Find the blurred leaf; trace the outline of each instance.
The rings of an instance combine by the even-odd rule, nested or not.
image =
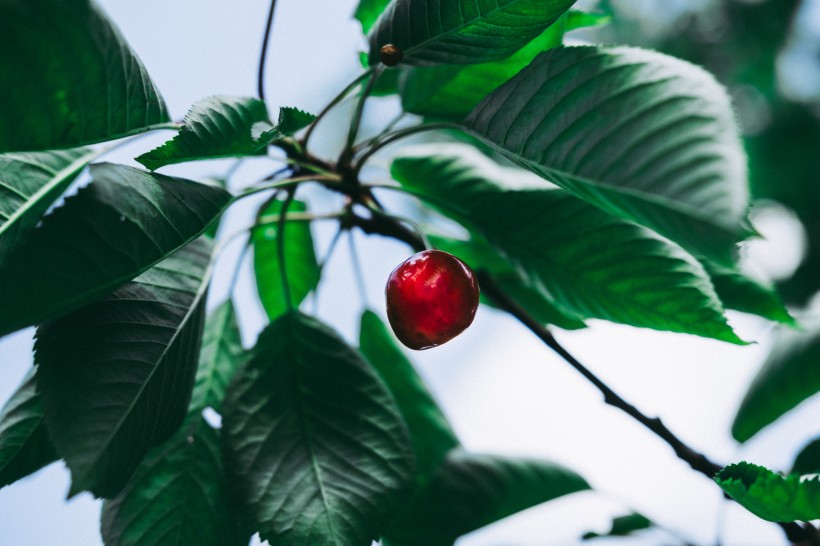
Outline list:
[[[283,294],[283,284],[281,267],[278,252],[278,220],[283,202],[279,200],[272,200],[261,209],[256,219],[267,224],[253,228],[251,236],[254,253],[254,268],[258,294],[269,319],[274,320],[288,310]],[[284,246],[288,281],[293,305],[298,306],[318,283],[320,274],[311,233],[310,222],[300,221],[286,222]],[[303,213],[307,211],[307,206],[304,202],[293,200],[288,208],[288,213]]]
[[[565,33],[576,29],[601,26],[609,24],[612,20],[612,16],[608,14],[575,10],[569,10],[565,16]]]
[[[399,80],[403,71],[399,67],[393,68],[387,67],[381,73],[370,91],[370,95],[377,97],[393,95],[399,93]],[[359,52],[359,58],[361,63],[364,68],[368,68],[369,64],[368,55],[366,52]]]
[[[774,287],[767,283],[755,280],[736,271],[706,263],[705,267],[710,276],[719,297],[723,304],[727,308],[749,313],[791,326],[797,326],[797,322],[788,312]]]
[[[373,366],[392,394],[408,428],[416,460],[416,480],[419,485],[424,485],[437,469],[449,451],[459,445],[459,441],[446,418],[411,362],[397,343],[387,327],[374,312],[367,310],[361,316],[360,339],[360,349],[362,353]]]
[[[443,213],[461,222],[469,229],[478,232],[499,248],[544,296],[581,317],[599,318],[630,325],[693,334],[735,343],[743,343],[726,323],[722,307],[702,266],[679,248],[645,229],[607,214],[565,192],[555,189],[516,170],[503,171],[486,158],[464,146],[439,145],[398,156],[392,164],[391,174],[406,188],[424,198]]]
[[[745,160],[727,93],[708,73],[692,65],[658,53],[626,47],[559,47],[540,54],[528,67],[487,97],[468,117],[463,125],[515,162],[607,212],[649,227],[697,254],[705,256],[727,267],[732,265],[735,244],[750,232],[744,224],[748,198]]]
[[[3,46],[0,50],[0,112],[0,152],[66,148],[118,138],[147,130],[149,126],[168,121],[165,104],[142,64],[116,29],[96,5],[88,0],[4,0],[0,5],[0,34],[3,38]]]
[[[561,45],[564,33],[580,27],[594,24],[598,19],[572,16],[584,13],[571,10],[564,14],[552,25],[537,37],[507,58],[487,63],[468,65],[443,65],[431,67],[414,67],[406,69],[399,83],[403,110],[418,115],[457,120],[461,120],[468,114],[490,93],[512,77],[531,62],[536,55],[551,48]]]
[[[455,0],[445,3],[434,0],[392,0],[369,34],[371,66],[379,62],[380,48],[391,43],[403,51],[402,63],[411,65],[466,64],[480,63],[507,57],[539,35],[573,4],[576,0],[495,0],[481,4],[471,0]]]
[[[190,413],[198,413],[209,407],[218,412],[221,410],[222,401],[232,377],[238,368],[243,364],[247,357],[241,343],[241,337],[233,305],[230,298],[210,314],[205,324],[200,357],[190,407]]]
[[[246,546],[249,538],[241,534],[228,494],[222,467],[219,431],[210,427],[201,415],[203,409],[210,407],[218,410],[231,376],[244,359],[233,307],[229,299],[207,318],[193,395],[185,422],[171,439],[149,453],[123,491],[117,497],[103,504],[101,531],[106,546],[140,545],[145,546],[169,544],[168,537],[175,537],[173,544],[195,544],[199,546]]]
[[[366,35],[390,2],[390,0],[360,0],[354,14],[354,18],[358,20],[362,26],[362,33]]]
[[[301,544],[323,544],[343,546],[369,546],[392,515],[393,510],[409,491],[413,480],[412,450],[402,418],[390,393],[362,356],[325,325],[295,311],[282,316],[261,333],[247,366],[238,373],[230,387],[223,406],[224,453],[227,476],[241,510],[253,522],[262,539],[274,546]]]
[[[0,299],[3,303],[3,312],[0,316],[0,336],[22,328],[56,318],[93,301],[135,277],[202,234],[229,203],[230,194],[222,189],[183,179],[148,173],[127,166],[104,163],[91,166],[92,183],[44,219],[42,225],[23,238],[0,267]]]
[[[653,525],[651,521],[640,513],[633,513],[613,518],[611,530],[602,534],[590,531],[586,533],[582,536],[582,540],[589,540],[597,538],[628,536],[637,531],[651,528]]]
[[[809,477],[792,474],[785,477],[761,466],[741,462],[725,467],[715,476],[715,480],[725,492],[752,513],[765,520],[783,522],[798,521],[808,521],[820,518],[820,476]]]
[[[433,235],[428,237],[434,247],[455,255],[464,261],[475,271],[485,271],[504,292],[525,309],[540,323],[546,325],[553,325],[570,330],[585,328],[586,326],[581,317],[547,296],[544,292],[529,283],[525,275],[523,275],[485,239],[473,232],[470,240],[451,239]],[[493,302],[482,297],[482,303],[494,306]]]
[[[171,140],[135,159],[149,169],[154,170],[167,165],[198,160],[228,157],[259,155],[265,155],[264,145],[251,136],[251,131],[255,123],[268,121],[268,115],[265,103],[257,99],[247,97],[213,96],[197,102],[186,115],[178,134]]]
[[[89,161],[99,153],[83,147],[64,151],[25,153],[12,153],[0,155],[0,263],[16,244],[23,233],[35,227],[41,217],[54,202],[59,198]]]
[[[36,392],[36,368],[31,368],[16,391],[0,411],[0,489],[22,478],[59,459],[49,438],[43,420],[43,405],[41,396]]]
[[[72,475],[71,495],[87,489],[98,497],[110,498],[118,494],[129,480],[148,451],[170,437],[182,423],[190,400],[200,349],[212,246],[206,239],[198,239],[100,301],[38,328],[35,350],[38,367],[38,386],[43,398],[47,428],[58,453],[64,457]]]
[[[385,534],[390,544],[398,546],[450,546],[459,536],[531,507],[571,493],[591,488],[577,473],[549,461],[467,453],[461,450],[453,450],[447,457],[430,482],[409,507],[401,512]]]
[[[797,456],[792,467],[791,473],[802,474],[820,474],[820,438],[816,438],[804,447]]]
[[[806,399],[820,391],[820,321],[808,317],[800,318],[804,331],[779,330],[774,347],[751,383],[740,405],[732,425],[732,435],[738,442],[745,442],[756,434],[766,426],[772,423]]]

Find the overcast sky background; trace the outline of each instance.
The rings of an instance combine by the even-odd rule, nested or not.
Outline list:
[[[460,539],[459,546],[534,546],[574,544],[585,530],[608,530],[610,518],[635,508],[691,543],[736,545],[751,546],[783,543],[781,530],[724,501],[718,487],[680,462],[666,445],[621,412],[605,406],[596,390],[524,329],[498,313],[482,307],[472,328],[447,345],[412,355],[469,450],[549,458],[580,472],[597,492],[577,494],[537,507]],[[820,399],[804,404],[776,428],[765,431],[740,449],[728,434],[735,409],[770,345],[770,323],[734,313],[731,317],[741,336],[759,344],[739,347],[684,335],[666,334],[593,321],[587,331],[557,333],[560,341],[619,393],[649,415],[657,415],[684,440],[721,463],[747,460],[774,468],[788,468],[797,449],[820,432]],[[265,0],[234,2],[210,0],[101,0],[101,4],[137,52],[178,120],[195,101],[214,94],[255,95],[256,67],[267,5]],[[272,116],[279,106],[295,106],[315,113],[360,71],[356,52],[365,46],[357,23],[351,19],[355,0],[279,0],[271,45],[266,86]],[[0,491],[0,546],[100,546],[99,505],[87,492],[65,503],[69,481],[61,462]],[[318,314],[355,344],[360,306],[346,245],[341,245],[329,266],[318,299]],[[409,254],[400,243],[356,236],[371,307],[384,317],[383,286],[389,272]],[[31,364],[32,328],[0,340],[0,405],[9,397]],[[773,214],[758,227],[771,238],[751,253],[788,269],[799,254],[798,232],[786,216]],[[241,277],[237,298],[246,346],[250,346],[265,322],[253,295],[250,274]],[[104,159],[124,162],[167,139],[172,133],[164,132],[142,138]],[[162,172],[192,177],[222,174],[231,165],[228,161],[169,167]],[[234,252],[225,255],[211,294],[211,306],[225,299]],[[378,99],[369,110],[365,130],[377,127],[396,111],[393,99]],[[249,226],[256,203],[250,200],[228,214],[227,233]],[[272,161],[258,158],[245,163],[236,176],[240,184],[272,171]],[[344,134],[330,120],[317,135],[316,143],[331,149]],[[314,232],[320,257],[334,232],[334,225],[317,224]],[[628,544],[680,544],[663,531]],[[332,208],[336,202],[318,193],[304,193],[321,208]],[[367,174],[375,181],[386,176],[377,167]],[[385,199],[399,208],[407,203],[394,196]],[[344,108],[335,117],[344,119]]]

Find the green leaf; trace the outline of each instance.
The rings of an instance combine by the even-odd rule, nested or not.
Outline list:
[[[98,152],[83,148],[63,151],[26,153],[12,153],[0,155],[0,263],[24,233],[35,227],[40,218],[54,201],[58,199],[89,161],[96,156]]]
[[[563,14],[576,0],[492,0],[478,3],[473,0],[452,0],[446,3],[435,0],[393,0],[369,33],[371,66],[379,62],[380,47],[391,43],[403,51],[402,63],[411,65],[472,64],[501,59],[509,56],[540,34]]]
[[[207,318],[194,391],[186,421],[172,438],[149,453],[125,488],[117,497],[104,503],[102,513],[102,535],[106,546],[142,545],[147,546],[169,544],[169,537],[174,537],[172,544],[195,544],[201,546],[247,546],[248,537],[240,533],[237,518],[228,496],[222,465],[220,434],[206,423],[201,414],[205,407],[219,408],[230,378],[244,360],[233,307],[229,299]]]
[[[528,311],[536,320],[545,325],[553,325],[570,330],[585,328],[586,326],[581,317],[552,299],[530,283],[506,258],[485,239],[473,231],[470,240],[460,240],[431,235],[429,238],[434,247],[455,255],[464,261],[475,271],[480,271],[490,276],[494,282],[509,296]],[[482,295],[482,302],[494,307],[493,302]]]
[[[59,459],[49,438],[43,420],[43,405],[41,396],[36,392],[36,368],[31,368],[21,384],[0,412],[0,489],[22,478]]]
[[[358,20],[361,24],[363,34],[367,34],[391,0],[360,0],[358,5],[354,13],[354,18]]]
[[[748,510],[763,519],[776,522],[808,521],[820,518],[820,476],[802,476],[795,474],[783,476],[761,466],[741,462],[725,467],[713,478],[725,492]]]
[[[308,126],[316,120],[316,116],[309,113],[293,107],[282,107],[280,109],[276,128],[282,135],[289,136]]]
[[[285,314],[261,333],[249,361],[232,382],[223,406],[223,429],[226,472],[242,512],[255,522],[254,529],[273,546],[316,544],[344,546],[369,546],[386,524],[395,506],[403,500],[413,480],[412,450],[402,418],[388,390],[359,353],[350,347],[326,326],[297,312]]]
[[[0,267],[0,299],[3,309],[0,319],[0,337],[21,328],[56,318],[93,301],[135,277],[203,233],[229,203],[230,194],[222,189],[183,179],[147,173],[130,167],[103,163],[90,166],[93,182],[44,219],[42,224],[21,241]]]
[[[229,299],[210,314],[205,324],[199,363],[190,406],[193,414],[209,407],[219,412],[228,386],[235,372],[246,361],[246,354],[242,346],[240,333],[233,304]]]
[[[797,326],[797,323],[785,307],[776,290],[771,284],[755,280],[736,271],[720,267],[707,262],[705,266],[720,299],[726,308],[732,309],[756,315],[791,326]]]
[[[613,518],[612,525],[610,531],[601,534],[593,531],[587,532],[582,536],[582,540],[589,540],[597,538],[612,537],[628,536],[637,531],[651,528],[653,525],[651,521],[641,514],[633,512],[625,515]]]
[[[255,123],[268,123],[269,119],[265,103],[257,99],[245,97],[215,96],[198,101],[186,115],[179,132],[173,139],[135,159],[151,171],[170,164],[206,159],[259,155],[265,155],[264,144],[260,144],[252,135],[252,129]]]
[[[99,497],[111,498],[119,493],[150,449],[169,438],[181,426],[190,400],[199,355],[212,244],[205,239],[199,239],[100,301],[38,328],[35,349],[38,368],[38,387],[43,396],[46,424],[58,453],[64,457],[72,475],[71,495],[87,489]]]
[[[752,381],[740,405],[732,425],[732,436],[740,442],[745,442],[765,427],[775,421],[803,401],[820,391],[820,321],[805,316],[801,321],[804,331],[794,331],[782,329],[778,332],[775,344],[769,355]]]
[[[678,247],[633,223],[620,220],[519,170],[502,170],[485,157],[467,147],[437,145],[399,156],[393,161],[391,173],[404,187],[428,201],[442,212],[482,235],[503,252],[518,269],[548,300],[582,318],[599,318],[629,325],[698,335],[735,343],[743,343],[728,326],[720,303],[702,266]],[[438,155],[426,155],[430,149]]]
[[[253,229],[251,235],[254,253],[254,267],[257,289],[261,301],[269,319],[273,320],[287,311],[287,305],[284,298],[282,272],[278,252],[278,221],[283,202],[279,200],[272,200],[262,207],[256,220],[267,224]],[[284,248],[288,282],[293,305],[298,306],[317,285],[320,275],[309,222],[299,221],[286,222],[285,231]],[[307,206],[304,202],[293,200],[288,208],[288,213],[303,213],[307,211]]]
[[[577,473],[549,461],[467,453],[461,450],[455,450],[450,453],[429,484],[407,509],[398,515],[386,535],[391,544],[402,546],[450,546],[459,536],[523,510],[568,494],[591,488]]]
[[[498,61],[464,66],[454,65],[444,65],[432,67],[414,67],[405,69],[399,83],[403,110],[414,114],[442,119],[461,120],[468,114],[490,93],[511,78],[531,62],[536,55],[561,44],[565,32],[598,23],[598,18],[582,16],[593,15],[571,10],[562,15],[555,23],[537,37],[510,56]]]
[[[411,362],[399,346],[383,321],[372,311],[366,310],[361,316],[360,339],[360,350],[373,366],[392,394],[408,428],[416,460],[416,481],[418,485],[425,485],[443,460],[448,452],[459,445],[459,441],[446,418]]]
[[[791,473],[804,474],[820,474],[820,438],[816,438],[804,447],[797,456],[792,467]]]
[[[642,224],[675,241],[698,256],[707,257],[726,267],[732,267],[735,243],[751,233],[745,225],[748,194],[745,158],[727,92],[708,73],[683,61],[650,51],[627,47],[584,46],[555,48],[539,55],[532,63],[488,96],[465,120],[463,127],[517,163],[609,213]]]
[[[0,34],[3,38],[3,46],[0,50],[0,113],[0,152],[66,148],[113,139],[145,131],[152,125],[168,121],[165,104],[141,62],[116,29],[95,4],[87,0],[4,0],[0,5]]]

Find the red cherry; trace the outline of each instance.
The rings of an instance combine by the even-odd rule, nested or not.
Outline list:
[[[395,334],[403,344],[412,349],[419,350],[431,348],[445,343],[465,330],[473,321],[479,303],[479,288],[474,273],[464,262],[449,253],[437,250],[425,250],[410,257],[393,270],[388,279],[386,287],[386,304],[388,319]]]

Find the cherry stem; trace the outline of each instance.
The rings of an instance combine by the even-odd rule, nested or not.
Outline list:
[[[274,15],[276,0],[271,0],[270,6],[266,23],[258,67],[257,86],[257,92],[260,99],[265,103],[264,80],[264,76],[266,61],[268,47]]]
[[[348,241],[349,249],[353,271],[360,297],[365,308],[369,308],[367,293],[360,261],[355,242],[355,237],[352,230],[348,230]]]
[[[303,149],[307,149],[308,142],[315,128],[320,121],[340,102],[356,87],[373,73],[374,69],[370,68],[361,74],[349,84],[335,97],[331,100],[308,127],[300,142]]]
[[[369,143],[368,147],[364,150],[356,162],[354,168],[354,174],[358,176],[358,174],[368,159],[383,148],[392,143],[416,134],[430,131],[448,129],[460,131],[461,127],[453,123],[441,122],[439,123],[424,123],[404,128],[384,135],[380,138]]]
[[[343,168],[349,165],[353,152],[354,145],[363,116],[366,100],[372,91],[374,86],[384,69],[384,65],[377,65],[372,71],[366,85],[361,93],[354,112],[349,128],[346,145],[343,149],[339,158],[338,163]]]

